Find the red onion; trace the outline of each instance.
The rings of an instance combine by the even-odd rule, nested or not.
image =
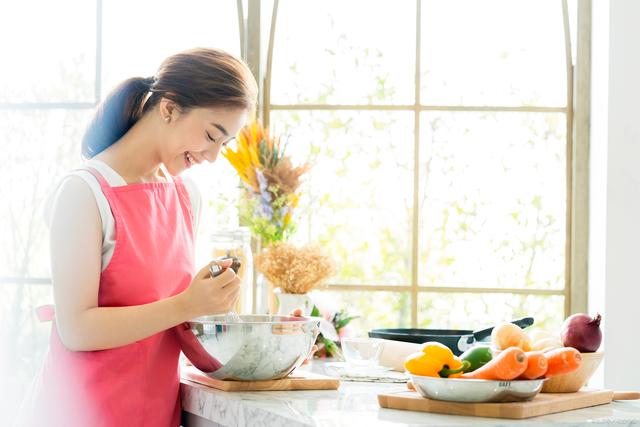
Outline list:
[[[564,346],[572,347],[581,352],[595,352],[600,346],[602,339],[602,333],[599,327],[602,315],[598,314],[593,318],[586,314],[580,313],[569,316],[564,322],[561,329],[561,340]]]

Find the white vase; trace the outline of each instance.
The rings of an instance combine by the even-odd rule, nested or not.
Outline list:
[[[278,304],[277,315],[289,315],[296,309],[302,309],[303,315],[308,317],[311,313],[313,308],[313,303],[310,297],[306,294],[296,294],[284,293],[277,287],[274,291]]]

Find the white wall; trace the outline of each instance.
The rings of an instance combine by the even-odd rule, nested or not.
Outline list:
[[[603,325],[605,357],[604,368],[604,386],[614,389],[640,389],[640,370],[630,367],[640,359],[640,333],[637,328],[640,310],[640,166],[640,27],[637,23],[640,18],[640,0],[618,0],[607,2],[596,0],[594,4],[594,37],[591,162],[591,197],[590,310],[603,310]],[[608,71],[605,66],[608,49]]]
[[[592,3],[592,45],[591,118],[590,150],[589,239],[589,296],[588,300],[589,304],[588,312],[593,315],[597,313],[605,314],[605,264],[606,258],[607,164],[608,116],[608,100],[609,52],[609,0],[599,0]],[[604,386],[604,362],[591,379],[588,386],[601,388]]]

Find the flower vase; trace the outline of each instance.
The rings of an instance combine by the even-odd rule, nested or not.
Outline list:
[[[305,316],[309,316],[313,309],[313,303],[310,297],[306,294],[291,294],[282,292],[280,288],[275,288],[274,292],[277,307],[276,314],[281,315],[289,315],[296,309],[302,309],[302,314]]]

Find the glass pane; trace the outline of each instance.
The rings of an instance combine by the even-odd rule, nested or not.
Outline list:
[[[334,281],[344,284],[410,284],[411,229],[413,188],[413,113],[397,112],[335,112],[273,112],[271,118],[272,126],[288,139],[288,150],[298,162],[310,161],[313,165],[301,189],[302,195],[296,216],[298,220],[297,240],[319,242],[330,250],[339,265],[339,271]]]
[[[322,315],[326,317],[328,313],[333,314],[340,310],[345,309],[349,315],[354,315],[359,317],[348,324],[348,328],[343,333],[353,336],[366,336],[370,330],[378,328],[387,328],[410,327],[410,294],[406,292],[389,292],[383,291],[365,292],[343,291],[315,291],[310,295],[315,305],[319,307]]]
[[[212,250],[210,237],[213,232],[223,229],[234,229],[239,226],[238,219],[238,205],[241,192],[237,174],[226,159],[220,154],[214,164],[205,163],[194,167],[183,173],[183,176],[196,182],[202,197],[202,204],[196,240],[196,266],[198,270],[211,260]]]
[[[407,1],[393,3],[377,0],[326,1],[304,0],[282,0],[279,5],[274,45],[271,101],[276,104],[413,104],[415,96],[415,2]]]
[[[0,69],[0,102],[94,102],[95,95],[96,17],[96,1],[68,0],[53,1],[21,0],[4,3],[0,15],[0,35],[3,59]]]
[[[175,2],[167,0],[150,0],[136,1],[114,0],[103,3],[103,65],[102,98],[121,81],[130,77],[139,76],[146,77],[155,74],[162,61],[169,56],[183,50],[196,47],[213,47],[222,49],[240,57],[240,48],[236,0],[194,0],[177,7]]]
[[[80,142],[91,111],[87,110],[40,110],[10,111],[0,111],[0,144],[4,157],[3,166],[0,170],[0,201],[0,235],[6,236],[0,248],[0,276],[41,277],[49,277],[48,236],[42,214],[45,200],[55,189],[59,179],[66,173],[81,163]]]
[[[564,288],[566,191],[566,123],[564,114],[523,113],[427,112],[421,117],[421,126],[420,257],[419,284],[430,286],[504,287],[560,289]]]
[[[421,102],[428,105],[449,105],[566,106],[566,67],[561,2],[554,0],[531,0],[527,1],[495,0],[482,1],[468,0],[422,1]]]
[[[477,330],[493,326],[502,321],[508,321],[524,317],[534,317],[534,326],[550,330],[559,330],[564,318],[564,296],[548,296],[501,294],[443,293],[421,292],[418,298],[418,327],[436,329],[458,329]]]
[[[53,300],[52,285],[26,285],[22,283],[0,283],[0,337],[3,343],[0,349],[0,376],[2,380],[2,388],[0,392],[2,414],[0,421],[7,420],[1,425],[12,425],[8,423],[15,418],[40,366],[41,366],[48,344],[51,327],[51,322],[41,322],[37,320],[34,308],[44,304],[51,304]]]
[[[39,110],[9,111],[0,111],[0,149],[3,154],[2,168],[0,168],[0,234],[3,238],[0,247],[0,277],[4,277],[0,284],[0,335],[2,342],[0,353],[0,375],[5,393],[0,392],[0,397],[9,415],[20,407],[23,394],[30,386],[46,350],[51,324],[37,321],[34,308],[40,305],[53,303],[53,293],[51,284],[26,284],[19,281],[8,281],[6,276],[21,278],[48,278],[50,274],[48,230],[43,219],[44,200],[53,193],[60,178],[67,172],[80,164],[80,141],[90,110]]]

